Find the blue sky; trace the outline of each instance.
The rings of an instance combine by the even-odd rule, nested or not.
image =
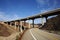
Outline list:
[[[5,21],[19,19],[24,18],[30,16],[41,13],[42,12],[49,11],[47,10],[52,10],[58,8],[60,8],[60,0],[0,0],[0,20],[4,20]]]

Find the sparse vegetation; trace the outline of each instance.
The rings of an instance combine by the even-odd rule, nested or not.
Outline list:
[[[16,36],[16,40],[19,40],[19,36]]]
[[[15,31],[11,30],[10,26],[0,23],[0,36],[8,37],[9,36]]]
[[[2,24],[0,24],[0,36],[9,36],[11,33],[7,30],[10,30]]]
[[[48,22],[47,23],[45,23],[44,27],[42,29],[45,29],[50,31],[54,31],[54,32],[60,32],[60,15],[57,16],[55,17],[48,19]],[[46,24],[47,24],[47,25]]]

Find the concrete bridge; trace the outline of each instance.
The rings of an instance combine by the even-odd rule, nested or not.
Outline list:
[[[24,30],[28,28],[31,28],[31,24],[28,22],[28,23],[25,21],[29,20],[29,21],[32,20],[33,27],[34,29],[34,20],[38,18],[43,18],[41,19],[45,18],[47,23],[47,18],[50,16],[56,15],[60,14],[60,8],[53,10],[43,13],[38,14],[33,16],[31,16],[17,20],[7,21],[3,22],[11,26],[14,26],[16,30],[18,27],[18,30],[22,32],[22,30]],[[42,24],[43,26],[43,23]]]

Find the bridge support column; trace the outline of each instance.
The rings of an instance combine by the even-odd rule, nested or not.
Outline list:
[[[17,29],[19,32],[19,25],[17,25]]]
[[[43,18],[41,18],[42,25],[43,27],[44,23],[43,20],[44,22]]]
[[[16,28],[16,21],[15,23],[15,30]]]
[[[10,27],[12,25],[11,21],[10,23]]]
[[[49,17],[44,17],[46,18],[46,26],[47,28],[47,24],[48,20],[47,19]]]
[[[29,29],[30,27],[30,21],[29,23]]]
[[[8,25],[8,22],[5,23]]]
[[[24,29],[25,31],[26,21],[26,20],[24,20]]]
[[[19,26],[20,21],[16,21],[18,22],[17,26],[18,24],[18,31],[20,31],[20,24]]]
[[[19,32],[20,30],[20,20],[19,22]]]
[[[34,19],[32,21],[33,23],[32,24],[34,29]]]
[[[21,21],[19,21],[19,31],[21,31]]]
[[[20,22],[21,24],[21,28],[20,26],[21,32],[23,32],[22,27],[22,21]]]
[[[48,20],[47,19],[49,17],[44,17],[46,18],[46,24]]]

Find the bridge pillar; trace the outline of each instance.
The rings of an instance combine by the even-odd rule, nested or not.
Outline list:
[[[42,21],[44,21],[42,17],[41,20],[43,26],[44,24],[44,22]]]
[[[49,27],[47,25],[48,19],[47,18],[49,17],[45,17],[46,19],[46,27]]]
[[[17,22],[19,22],[18,27],[19,32],[20,30],[20,21]]]
[[[10,21],[10,26],[12,26],[12,23]]]
[[[24,20],[24,29],[25,31],[26,20]]]
[[[20,22],[21,21],[16,21],[18,22],[17,26],[18,24],[18,31],[20,31],[20,24],[19,26]]]
[[[30,27],[30,22],[28,23],[29,25],[29,29]]]
[[[7,22],[8,25],[11,25],[9,24],[11,23]]]
[[[34,19],[32,19],[32,24],[34,29]]]
[[[8,21],[7,23],[9,25],[10,25]]]
[[[46,18],[46,24],[48,20],[47,19],[49,17],[44,17]]]
[[[5,23],[8,25],[8,22]]]
[[[16,28],[16,21],[15,23],[15,30]]]
[[[20,22],[21,26],[20,28],[21,32],[23,32],[22,27],[22,21]]]
[[[19,22],[19,31],[21,31],[21,21],[17,21]]]

